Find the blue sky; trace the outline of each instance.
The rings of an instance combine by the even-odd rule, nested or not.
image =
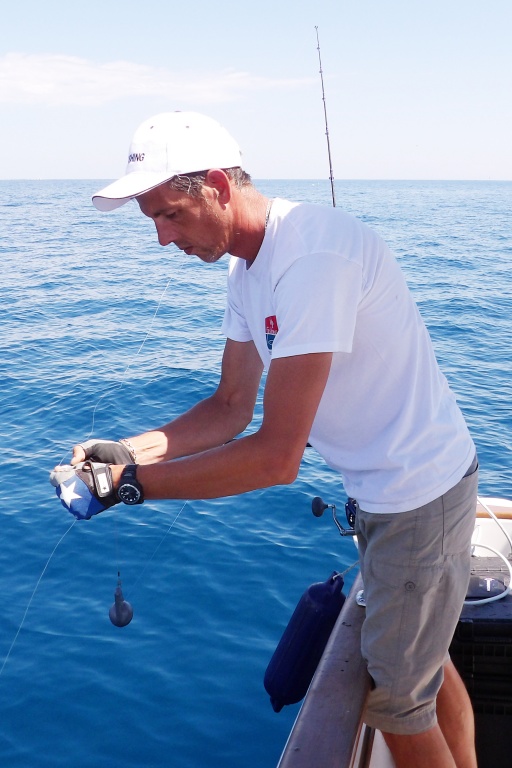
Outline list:
[[[0,178],[115,178],[123,173],[131,135],[140,122],[158,112],[182,109],[201,111],[221,121],[241,144],[246,169],[256,178],[318,178],[329,177],[315,29],[319,29],[335,179],[512,179],[512,87],[512,0],[359,0],[260,0],[248,3],[225,0],[188,2],[116,0],[18,0],[3,7],[0,49],[0,132],[2,147]]]

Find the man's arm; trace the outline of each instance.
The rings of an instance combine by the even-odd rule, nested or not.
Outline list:
[[[176,498],[181,499],[214,498],[233,495],[272,485],[291,483],[296,477],[311,428],[328,377],[332,357],[332,353],[316,353],[272,360],[268,375],[264,397],[264,416],[262,426],[257,432],[236,441],[210,448],[178,460],[139,466],[137,476],[143,487],[146,499]],[[210,433],[211,441],[221,438],[221,443],[239,431],[239,424],[234,428],[230,418],[228,388],[221,400],[223,407],[214,409],[215,421]],[[172,444],[178,433],[173,431],[173,425],[183,419],[177,428],[183,445],[187,444],[187,434],[196,424],[193,409],[163,430],[168,444],[165,455],[172,455]],[[117,488],[122,466],[112,466],[114,484]],[[224,432],[221,424],[223,408],[230,423],[230,429]],[[197,448],[201,438],[191,435],[187,446]],[[241,397],[240,392],[231,391],[235,400]],[[229,354],[228,366],[236,359]],[[240,372],[239,376],[245,378],[248,372]],[[251,391],[251,401],[255,394],[254,387]],[[210,408],[202,403],[197,408]],[[203,438],[204,445],[209,441]]]
[[[198,453],[226,443],[244,430],[252,419],[263,365],[253,342],[236,342],[228,339],[224,351],[219,386],[213,395],[198,403],[185,413],[161,428],[129,439],[135,450],[138,463],[143,464],[165,461]]]
[[[164,461],[201,452],[227,442],[243,431],[252,420],[254,408],[263,367],[261,360],[253,342],[236,342],[228,339],[224,351],[219,386],[213,395],[198,403],[185,413],[161,428],[128,439],[135,452],[138,464],[147,464]]]

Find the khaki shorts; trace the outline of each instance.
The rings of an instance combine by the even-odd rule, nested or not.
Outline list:
[[[393,514],[366,513],[358,508],[355,527],[357,533],[367,615],[363,624],[361,645],[374,685],[368,697],[364,719],[367,724],[386,732],[400,734],[414,734],[423,732],[436,724],[436,697],[443,680],[443,667],[448,658],[448,651],[467,591],[470,572],[470,544],[474,526],[478,477],[478,465],[476,459],[466,476],[453,488],[435,501],[412,511]]]

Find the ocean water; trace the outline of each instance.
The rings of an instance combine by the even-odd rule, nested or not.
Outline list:
[[[297,704],[275,715],[262,684],[265,668],[298,599],[309,584],[349,567],[357,559],[353,542],[340,538],[327,514],[319,520],[311,516],[311,497],[320,495],[343,511],[345,494],[337,476],[308,448],[296,484],[214,501],[151,502],[133,510],[119,506],[95,519],[78,523],[60,506],[48,481],[48,470],[69,456],[71,445],[92,435],[115,439],[163,424],[215,389],[223,341],[220,334],[227,260],[212,266],[157,244],[153,228],[132,203],[112,214],[98,214],[89,198],[102,182],[86,181],[0,182],[0,463],[0,762],[8,768],[168,768],[262,768],[275,766],[298,710]],[[337,203],[379,230],[395,250],[432,335],[441,366],[456,393],[479,449],[481,495],[512,497],[512,299],[509,274],[512,257],[512,182],[361,182],[337,182]],[[256,186],[269,195],[331,204],[327,181],[261,181]],[[107,617],[119,573],[135,614],[131,625],[116,629]],[[254,425],[262,416],[259,401]],[[346,574],[348,588],[355,569]]]

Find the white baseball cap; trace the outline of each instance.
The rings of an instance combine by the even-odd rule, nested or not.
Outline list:
[[[96,193],[92,199],[96,208],[101,211],[111,211],[121,206],[129,200],[150,190],[177,175],[203,171],[213,168],[241,167],[241,151],[237,143],[223,127],[213,119],[198,113],[177,111],[158,114],[142,123],[135,132],[129,151],[126,175]]]

